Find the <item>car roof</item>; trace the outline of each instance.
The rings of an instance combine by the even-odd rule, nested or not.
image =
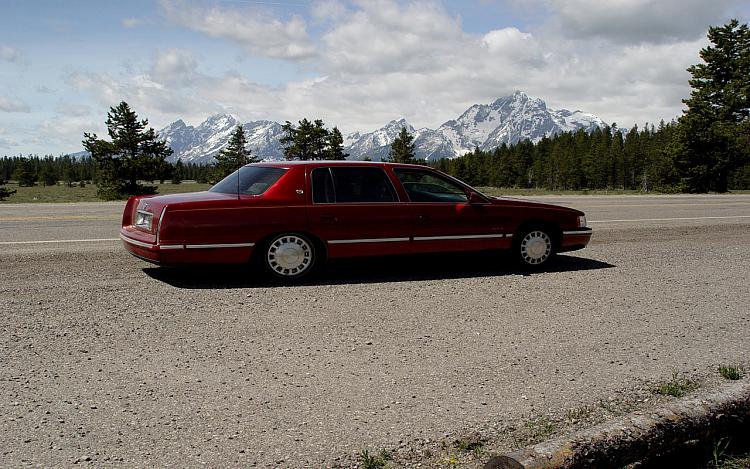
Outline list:
[[[295,160],[284,161],[283,159],[278,161],[266,161],[249,164],[245,166],[287,167],[294,166],[316,165],[335,166],[340,165],[353,166],[382,166],[403,167],[412,168],[433,169],[425,165],[398,163],[375,161],[343,160],[307,160],[303,161]]]

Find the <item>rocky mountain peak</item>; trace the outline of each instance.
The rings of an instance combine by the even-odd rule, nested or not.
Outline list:
[[[449,120],[436,129],[416,129],[403,117],[392,120],[379,129],[369,132],[356,132],[346,135],[344,145],[352,160],[368,157],[377,161],[387,156],[392,142],[404,126],[414,136],[417,156],[426,159],[453,158],[471,151],[476,147],[486,150],[492,149],[504,143],[512,144],[525,139],[536,141],[560,132],[582,129],[590,131],[605,124],[596,116],[581,111],[555,110],[549,109],[544,100],[529,96],[520,90],[510,95],[499,98],[488,104],[476,104],[471,106],[455,120]],[[229,114],[214,114],[196,127],[185,124],[181,119],[163,128],[159,134],[166,139],[175,152],[170,159],[201,163],[211,163],[215,155],[226,145],[233,130],[241,121]],[[250,148],[255,156],[262,159],[283,159],[283,149],[278,141],[284,134],[280,123],[266,120],[258,120],[243,124]]]

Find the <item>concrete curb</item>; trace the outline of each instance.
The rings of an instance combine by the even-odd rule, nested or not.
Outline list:
[[[493,458],[484,465],[483,469],[540,469],[563,468],[568,469],[593,467],[602,468],[617,468],[635,463],[648,464],[674,453],[684,457],[686,453],[685,448],[698,445],[712,444],[720,438],[747,432],[750,425],[750,380],[745,379],[687,398],[678,400],[663,407],[645,412],[637,411],[620,418],[568,436],[553,439]]]

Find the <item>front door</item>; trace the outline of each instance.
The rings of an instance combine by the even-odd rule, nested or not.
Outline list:
[[[456,251],[465,251],[503,248],[507,245],[503,231],[503,221],[495,207],[489,203],[470,203],[468,190],[454,181],[430,170],[407,168],[395,168],[394,172],[410,198],[409,204],[413,219],[413,252]]]

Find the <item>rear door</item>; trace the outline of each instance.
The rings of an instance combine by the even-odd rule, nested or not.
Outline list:
[[[308,217],[311,231],[327,243],[329,257],[340,257],[397,254],[409,252],[412,216],[408,205],[400,200],[394,186],[381,165],[332,165],[313,167],[308,176],[312,194],[311,203],[308,207]]]

